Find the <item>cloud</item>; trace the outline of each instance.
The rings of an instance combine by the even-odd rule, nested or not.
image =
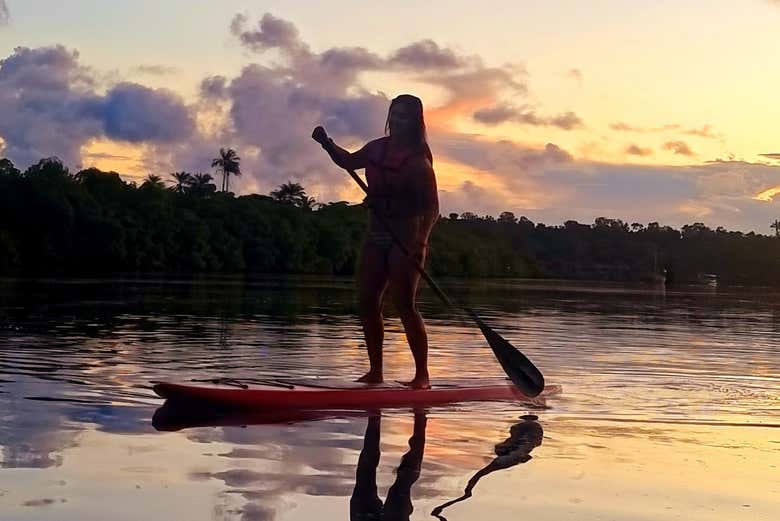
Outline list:
[[[5,0],[0,0],[0,26],[8,24],[10,19],[10,13]]]
[[[214,99],[225,98],[227,94],[226,87],[228,80],[225,76],[217,75],[205,78],[201,81],[200,88],[200,96],[207,99]]]
[[[525,107],[514,107],[510,105],[497,105],[492,107],[481,109],[477,111],[473,114],[474,119],[481,123],[489,125],[495,125],[508,122],[538,126],[552,126],[567,130],[581,128],[583,124],[580,118],[574,112],[567,112],[554,116],[540,116],[532,109]]]
[[[482,123],[493,125],[503,123],[514,120],[518,117],[518,110],[512,107],[505,105],[499,105],[497,106],[481,109],[474,113],[474,119]]]
[[[424,73],[418,78],[420,81],[445,88],[451,96],[450,104],[456,105],[467,99],[487,100],[491,101],[496,99],[502,91],[506,91],[513,96],[526,95],[527,85],[517,77],[525,72],[513,66],[493,67],[487,67],[476,61],[477,66],[440,73]]]
[[[277,50],[286,64],[268,67],[274,74],[296,80],[303,85],[315,86],[322,91],[335,95],[343,95],[345,91],[356,83],[358,75],[362,72],[384,68],[384,60],[377,55],[361,47],[333,47],[319,54],[311,51],[309,47],[300,37],[298,30],[293,23],[266,13],[252,30],[247,28],[248,20],[247,15],[237,14],[231,22],[231,32],[246,49],[261,54],[271,50]]]
[[[610,128],[613,130],[623,132],[648,133],[664,133],[674,131],[678,131],[685,135],[689,135],[707,139],[713,139],[722,140],[724,136],[715,132],[711,125],[703,125],[702,127],[685,129],[680,124],[670,124],[654,127],[642,127],[634,126],[624,122],[611,123]]]
[[[389,100],[385,95],[359,91],[337,95],[316,88],[317,83],[301,82],[279,73],[277,69],[254,64],[244,68],[240,75],[230,80],[223,78],[210,78],[201,85],[201,91],[209,96],[218,96],[229,104],[227,125],[210,138],[210,143],[199,148],[213,154],[222,145],[229,143],[240,151],[247,149],[259,151],[256,155],[241,153],[244,171],[260,183],[256,189],[265,192],[290,179],[303,182],[311,194],[321,197],[339,198],[341,190],[350,186],[347,178],[339,177],[323,152],[310,138],[312,128],[318,124],[324,124],[331,135],[343,142],[364,142],[376,136],[383,128]],[[184,147],[174,159],[177,163],[193,157],[189,151],[191,147]]]
[[[639,145],[632,144],[627,147],[625,151],[627,154],[641,156],[647,156],[653,153],[652,149],[648,148],[641,148]]]
[[[230,24],[231,33],[238,38],[245,47],[255,51],[263,51],[268,49],[277,48],[291,52],[308,49],[300,42],[298,30],[293,23],[276,17],[267,12],[258,23],[256,29],[247,29],[248,15],[244,14],[236,14]]]
[[[512,211],[558,204],[569,196],[570,190],[564,185],[551,185],[546,173],[573,162],[572,155],[550,142],[543,148],[526,147],[507,141],[494,142],[472,135],[442,133],[433,136],[431,142],[433,149],[439,154],[467,168],[457,186],[451,186],[452,182],[440,182],[440,198],[444,213],[470,211],[485,214],[497,215],[504,210]]]
[[[672,152],[678,155],[691,156],[695,155],[688,145],[682,141],[672,141],[664,143],[663,148]]]
[[[375,71],[398,72],[417,75],[414,79],[422,82],[443,87],[450,93],[453,100],[473,96],[492,98],[502,89],[507,89],[516,94],[525,93],[526,86],[516,78],[525,72],[514,65],[494,67],[485,66],[479,57],[459,55],[455,51],[440,46],[432,40],[424,39],[396,49],[383,56],[361,47],[334,47],[317,54],[302,40],[299,31],[293,23],[267,13],[261,18],[256,27],[248,28],[248,15],[238,14],[231,21],[231,32],[246,49],[262,54],[270,50],[277,50],[287,62],[285,67],[281,66],[275,69],[280,74],[289,74],[303,82],[340,96],[348,88],[354,86],[359,75],[364,72]]]
[[[775,160],[780,160],[780,153],[766,153],[764,154],[758,154],[762,157],[764,157]],[[780,0],[776,1],[780,2]]]
[[[780,211],[780,197],[756,199],[758,195],[780,186],[780,167],[765,164],[734,161],[712,161],[701,165],[681,166],[663,166],[598,163],[578,160],[553,144],[537,149],[507,142],[492,142],[478,136],[451,134],[433,137],[432,144],[434,152],[471,169],[454,185],[446,186],[439,192],[443,213],[471,211],[480,214],[498,215],[501,211],[508,210],[536,221],[556,225],[569,218],[592,223],[596,217],[604,216],[639,222],[657,221],[677,227],[699,220],[712,227],[724,226],[730,229],[767,231],[766,226]]]
[[[259,56],[258,62],[249,64],[235,77],[215,76],[205,78],[200,85],[200,107],[224,106],[224,123],[206,135],[193,136],[189,144],[153,148],[150,155],[161,161],[168,161],[177,168],[202,168],[220,146],[232,146],[239,150],[245,175],[233,185],[240,191],[268,191],[289,180],[302,182],[310,194],[320,199],[358,198],[350,179],[340,175],[323,152],[310,139],[311,129],[321,123],[343,146],[354,147],[382,134],[391,96],[364,88],[360,80],[363,73],[376,71],[400,76],[413,82],[442,87],[448,95],[445,104],[428,111],[429,135],[435,135],[447,115],[463,113],[462,104],[484,103],[506,92],[514,95],[525,92],[524,70],[516,65],[487,66],[477,57],[462,54],[426,39],[392,49],[383,55],[362,47],[331,47],[315,53],[292,22],[266,14],[253,26],[246,14],[233,17],[230,29],[244,49]],[[566,115],[562,115],[554,124],[567,125]]]
[[[101,133],[101,125],[95,114],[90,114],[90,108],[99,103],[99,98],[93,91],[93,80],[88,70],[78,65],[78,53],[69,51],[61,46],[37,49],[16,48],[12,55],[0,61],[0,133],[5,143],[4,154],[23,168],[43,157],[58,155],[69,165],[77,162],[81,145]]]
[[[498,215],[502,212],[513,206],[513,204],[507,201],[503,196],[498,199],[496,191],[480,186],[478,182],[466,180],[455,190],[441,190],[439,196],[442,207],[448,209],[446,214],[454,212],[460,214],[468,211],[482,215]]]
[[[159,142],[167,143],[189,137],[194,127],[194,120],[188,109],[177,95],[163,89],[154,89],[131,83],[122,83],[108,87],[103,95],[96,91],[101,82],[94,72],[79,63],[79,53],[59,45],[32,49],[18,46],[8,58],[0,60],[0,131],[4,144],[3,153],[23,168],[41,158],[55,155],[71,166],[79,164],[81,147],[95,138],[108,138],[136,143]]]
[[[162,76],[174,74],[179,70],[176,67],[164,65],[140,65],[134,70],[141,74],[155,76]]]
[[[480,170],[491,171],[500,171],[508,167],[514,169],[515,175],[534,173],[548,167],[573,161],[572,155],[554,144],[548,142],[543,149],[526,147],[507,141],[488,141],[473,135],[442,133],[432,138],[433,145],[447,157]]]
[[[642,133],[665,132],[667,131],[680,129],[680,125],[676,124],[669,124],[658,127],[638,127],[622,122],[617,122],[610,125],[610,129],[618,131],[624,131]]]
[[[104,159],[126,161],[133,161],[137,159],[129,156],[113,154],[101,152],[88,152],[81,155],[91,159]]]
[[[442,48],[435,42],[429,39],[425,39],[401,48],[393,52],[387,61],[389,65],[415,70],[421,70],[425,71],[433,69],[442,70],[453,70],[467,65],[468,60],[449,49]]]
[[[584,83],[584,78],[583,74],[580,70],[576,68],[571,68],[573,69],[568,70],[566,74],[566,78],[567,77],[574,80],[579,84],[582,85],[583,81]]]
[[[773,202],[775,197],[780,193],[780,186],[774,187],[766,190],[756,195],[753,199],[769,202]]]
[[[102,121],[105,134],[109,138],[137,143],[148,141],[166,143],[188,138],[194,130],[194,119],[180,97],[171,91],[164,89],[154,89],[131,83],[122,83],[111,89],[104,98],[100,116]]]
[[[719,139],[721,136],[713,132],[711,125],[705,125],[698,129],[689,129],[683,132],[683,134],[696,136],[704,138],[713,139]]]

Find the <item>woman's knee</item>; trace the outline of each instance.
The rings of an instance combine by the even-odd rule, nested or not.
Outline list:
[[[362,317],[374,317],[382,314],[382,300],[375,295],[361,295],[358,300],[359,310],[359,315]]]
[[[412,300],[407,300],[405,299],[401,301],[397,300],[396,299],[395,303],[399,316],[404,323],[408,320],[414,320],[419,317],[419,313],[417,309],[416,303]]]

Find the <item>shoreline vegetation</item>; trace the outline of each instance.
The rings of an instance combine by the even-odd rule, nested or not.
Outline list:
[[[0,272],[1,276],[30,274],[63,275],[123,273],[185,274],[208,273],[306,274],[353,275],[365,231],[368,211],[363,205],[344,202],[316,203],[298,183],[286,183],[267,195],[252,194],[238,197],[224,189],[218,192],[211,174],[175,172],[166,179],[150,174],[140,185],[124,181],[118,173],[89,168],[73,174],[56,158],[46,158],[20,172],[8,159],[0,159]],[[689,282],[780,285],[780,237],[709,228],[701,223],[686,225],[679,230],[655,222],[644,225],[601,216],[591,225],[570,220],[552,227],[505,211],[496,217],[466,213],[441,216],[431,237],[431,252],[427,266],[433,276],[539,278],[660,283]],[[224,188],[231,172],[239,176],[238,157],[228,149],[220,152]]]

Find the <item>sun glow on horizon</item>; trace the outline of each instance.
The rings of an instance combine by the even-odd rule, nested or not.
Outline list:
[[[82,164],[77,168],[97,168],[103,171],[115,171],[123,177],[133,180],[140,179],[145,176],[148,169],[145,163],[143,146],[124,143],[107,139],[95,139],[84,145],[81,150]]]

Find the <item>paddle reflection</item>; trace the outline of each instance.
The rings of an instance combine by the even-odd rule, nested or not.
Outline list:
[[[442,521],[447,521],[441,512],[447,507],[470,498],[473,490],[481,478],[495,471],[509,468],[528,461],[533,458],[529,453],[536,447],[542,444],[543,430],[535,415],[524,415],[521,421],[510,428],[510,436],[502,442],[496,445],[494,450],[497,457],[487,465],[474,474],[468,482],[463,495],[458,498],[447,502],[435,508],[430,514]]]

